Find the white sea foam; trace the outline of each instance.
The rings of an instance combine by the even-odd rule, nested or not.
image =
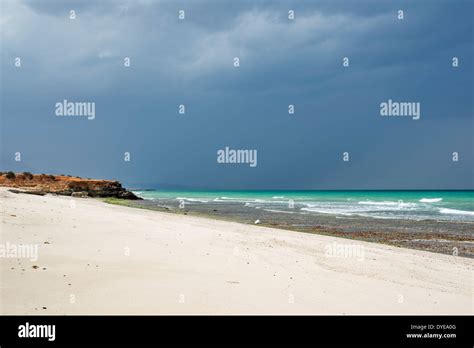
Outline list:
[[[348,215],[348,216],[352,215],[356,215],[356,213],[354,212],[349,212],[346,210],[337,209],[331,208],[327,209],[318,207],[308,207],[306,208],[301,208],[302,211],[314,212],[319,213],[327,214],[331,214]]]
[[[362,217],[366,217],[378,219],[396,219],[400,217],[395,216],[385,216],[381,215],[369,214],[357,213],[359,214],[352,214]],[[406,218],[408,218],[407,216]]]
[[[442,208],[438,211],[443,214],[448,214],[461,215],[465,215],[474,216],[474,211],[467,211],[454,209],[446,208]]]
[[[241,203],[250,202],[254,202],[254,200],[253,199],[237,198],[233,198],[222,196],[224,197],[218,197],[212,200],[215,202],[219,202],[236,203]]]
[[[366,217],[378,219],[395,219],[403,217],[397,214],[395,215],[388,215],[385,213],[377,213],[372,211],[361,209],[357,210],[357,209],[352,210],[330,209],[318,208],[312,207],[314,208],[301,208],[302,211],[306,211],[314,213],[328,214],[333,215],[346,216],[344,217],[353,216]],[[410,215],[404,215],[403,218],[410,219],[418,219],[420,218]]]
[[[392,206],[396,206],[400,204],[403,204],[403,202],[398,203],[400,202],[386,201],[359,201],[358,204],[365,205],[383,205]]]
[[[176,200],[182,200],[190,202],[194,202],[207,203],[210,201],[208,200],[193,198],[181,197],[177,197]]]
[[[399,207],[417,207],[417,203],[412,203],[400,201],[359,201],[358,204],[363,205],[380,206]]]
[[[426,203],[434,203],[439,202],[443,200],[442,198],[423,198],[419,200],[419,202]]]
[[[288,205],[289,201],[283,200],[270,200],[258,199],[255,199],[251,200],[240,200],[236,202],[240,202],[245,203],[246,206],[252,206],[256,204],[263,204],[274,205],[279,204]]]
[[[291,211],[287,211],[272,209],[262,209],[265,211],[272,212],[281,213],[294,214],[297,212]]]
[[[216,198],[212,200],[215,202],[240,202],[245,200],[238,199],[234,199],[226,197],[219,197],[221,198]]]

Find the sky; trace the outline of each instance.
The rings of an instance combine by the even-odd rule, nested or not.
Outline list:
[[[378,189],[474,189],[473,24],[474,2],[467,0],[370,1],[366,0],[296,1],[155,1],[151,0],[51,1],[24,1],[2,0],[0,16],[1,44],[1,64],[0,170],[25,171],[119,180],[130,188],[168,188],[229,190]],[[389,101],[419,103],[421,118],[380,116],[380,104]],[[258,164],[253,167],[245,163],[217,163],[217,151],[227,148],[257,150]],[[56,116],[56,103],[64,101],[95,103],[95,118]],[[295,114],[287,113],[290,104],[295,106]],[[185,10],[185,19],[179,19],[179,10]],[[179,114],[179,105],[185,105],[185,114]],[[240,66],[234,67],[234,57],[239,57]],[[453,56],[458,58],[459,66],[453,67]],[[343,66],[343,57],[349,58],[349,66]],[[287,18],[290,10],[294,10],[294,19]],[[125,57],[130,58],[130,66],[124,66]],[[458,153],[458,160],[453,162],[453,152]],[[403,10],[403,19],[399,19],[399,10]],[[72,9],[76,18],[69,18]]]

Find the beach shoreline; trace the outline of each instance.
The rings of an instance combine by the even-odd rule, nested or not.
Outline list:
[[[277,211],[262,209],[255,209],[241,203],[213,202],[188,202],[180,208],[180,199],[169,199],[132,201],[113,199],[105,199],[108,203],[184,215],[200,216],[206,218],[237,222],[247,224],[253,224],[258,220],[261,226],[301,232],[339,237],[348,239],[379,243],[399,247],[421,250],[465,257],[474,258],[474,222],[424,220],[378,219],[369,217],[355,216],[350,217],[324,214],[300,214],[297,210]]]
[[[303,233],[179,214],[172,214],[108,204],[98,199],[47,195],[43,196],[16,194],[0,187],[2,245],[39,245],[37,261],[24,258],[4,257],[1,266],[2,285],[0,296],[2,314],[306,314],[473,314],[472,289],[474,263],[472,259],[316,234]]]

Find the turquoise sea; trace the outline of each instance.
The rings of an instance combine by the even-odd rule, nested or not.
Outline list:
[[[276,212],[303,214],[329,214],[337,216],[359,216],[380,219],[403,219],[422,220],[427,219],[443,221],[474,222],[474,191],[470,190],[464,191],[180,191],[158,190],[136,190],[135,193],[145,199],[160,201],[176,200],[185,204],[227,204],[244,205],[248,207]]]

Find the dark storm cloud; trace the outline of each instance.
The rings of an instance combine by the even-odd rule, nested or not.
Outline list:
[[[240,1],[122,1],[50,1],[4,2],[2,20],[2,169],[67,172],[87,176],[115,177],[132,183],[149,182],[216,188],[473,188],[472,23],[469,16],[473,9],[472,2],[464,1],[317,1]],[[96,101],[98,116],[93,122],[54,118],[54,103],[63,99]],[[223,166],[216,163],[216,151],[225,146],[258,149],[259,163],[256,168]],[[389,99],[422,102],[421,120],[381,119],[378,104]],[[186,103],[187,115],[178,117],[177,105]],[[296,104],[297,114],[289,118],[287,113],[288,104]],[[12,160],[14,151],[21,151],[24,159],[20,164]],[[458,150],[462,160],[453,166],[450,155]],[[351,163],[341,163],[343,151],[351,152]],[[454,70],[450,64],[453,56],[460,57],[460,67]],[[406,18],[400,22],[396,17],[398,8],[404,8]],[[13,58],[22,56],[22,68],[13,68]],[[287,21],[288,9],[296,10],[296,21]],[[123,163],[124,151],[132,152],[132,163]],[[186,10],[186,21],[179,21],[177,17],[179,9]],[[237,55],[241,60],[241,68],[233,68],[232,61]],[[342,68],[342,57],[350,57],[350,68]],[[131,68],[123,68],[123,57],[131,57]],[[68,17],[72,8],[78,17],[71,22]]]

